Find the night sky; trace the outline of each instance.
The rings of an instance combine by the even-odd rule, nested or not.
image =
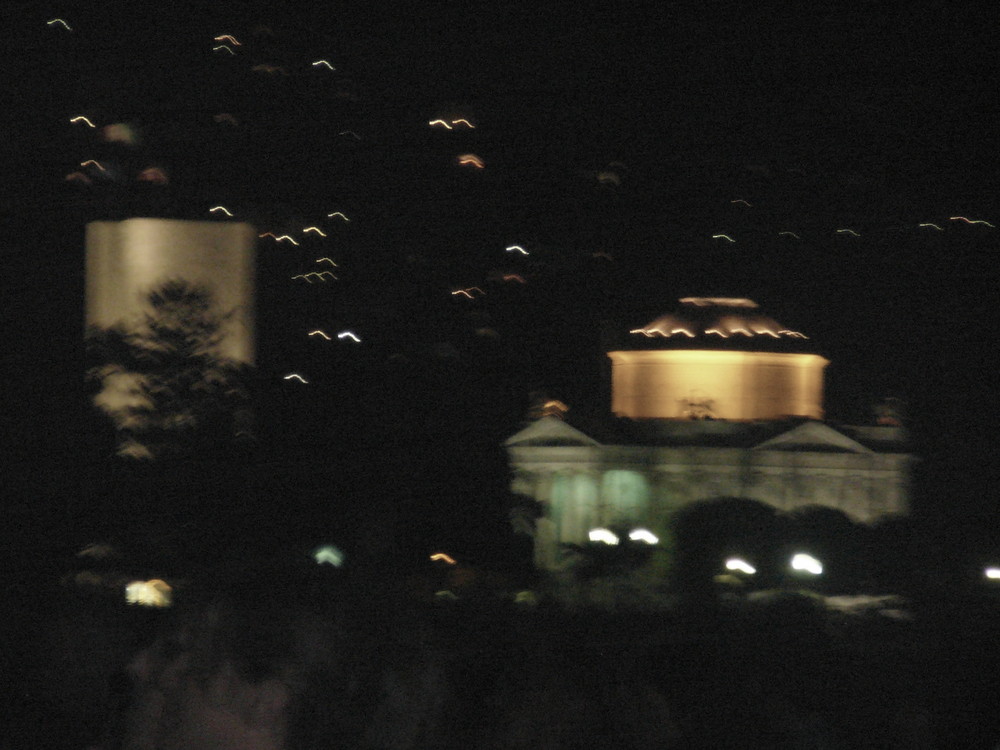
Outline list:
[[[329,424],[350,400],[341,383],[364,383],[368,399],[392,362],[410,375],[450,369],[452,377],[423,377],[427,408],[412,415],[418,433],[455,391],[452,418],[490,419],[489,436],[514,431],[532,390],[544,391],[586,417],[603,411],[601,332],[641,326],[689,295],[751,297],[784,325],[807,333],[830,360],[826,396],[831,420],[870,420],[870,405],[891,394],[907,401],[921,463],[917,495],[920,511],[953,520],[968,512],[980,521],[995,505],[995,345],[999,226],[995,15],[978,17],[947,2],[885,4],[851,13],[815,3],[611,4],[583,3],[569,13],[544,3],[374,3],[218,3],[182,13],[171,4],[5,3],[2,11],[5,157],[0,248],[6,324],[5,451],[27,472],[60,464],[86,436],[68,426],[79,411],[83,305],[83,226],[89,220],[143,215],[221,221],[220,204],[264,232],[296,236],[299,247],[263,238],[259,247],[260,372],[272,398],[289,404],[280,434],[292,435],[298,418]],[[323,395],[305,409],[280,378],[291,371],[307,373]],[[319,269],[317,257],[334,259],[339,280],[309,283],[291,276]],[[317,329],[358,332],[362,344],[306,336]],[[106,139],[101,127],[128,123],[134,143]],[[484,167],[458,163],[462,154],[476,154]]]

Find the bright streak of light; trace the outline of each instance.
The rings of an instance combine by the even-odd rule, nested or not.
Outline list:
[[[214,37],[214,41],[223,41],[227,40],[235,46],[241,46],[241,43],[233,36],[228,34],[224,34],[216,37]]]
[[[517,274],[504,274],[502,278],[504,282],[512,281],[516,281],[522,284],[527,284],[526,280],[521,276]]]
[[[919,223],[917,227],[924,228],[932,228],[938,231],[943,231],[943,228],[938,225],[933,223],[928,222],[926,223]]]
[[[323,331],[319,329],[312,331],[307,335],[310,337],[318,335],[324,338],[325,340],[330,341],[333,339]]]
[[[528,255],[529,254],[524,248],[519,245],[506,246],[505,251],[508,252],[519,252],[524,255]]]
[[[322,257],[315,260],[316,263],[320,263],[324,261],[328,262],[332,267],[338,267],[336,263],[332,259],[328,257]]]
[[[328,564],[334,567],[341,567],[345,559],[345,555],[340,549],[333,545],[323,545],[315,550],[312,555],[317,564]]]
[[[752,207],[752,204],[751,204],[747,201],[743,199],[735,199],[730,201],[731,205],[732,204],[740,203],[748,207]]]
[[[233,217],[233,215],[228,209],[223,206],[219,205],[209,209],[210,213],[214,213],[218,211],[223,211],[228,217]]]
[[[724,239],[732,243],[736,241],[729,236],[725,234],[716,234],[711,236],[714,239]]]
[[[736,570],[744,573],[748,575],[754,575],[756,572],[756,568],[740,558],[731,558],[726,560],[725,564],[726,570]]]
[[[299,243],[289,235],[280,235],[275,238],[277,242],[288,241],[294,245],[299,246]]]
[[[962,216],[955,216],[953,217],[948,217],[952,220],[959,220],[964,222],[968,224],[983,224],[992,228],[996,227],[987,221],[983,220],[972,220]]]
[[[445,553],[435,553],[430,555],[430,561],[443,561],[450,565],[456,564],[456,561],[451,557]]]
[[[855,231],[846,227],[845,229],[837,229],[835,233],[842,234],[849,234],[855,237],[861,236]]]
[[[270,237],[276,239],[277,239],[277,235],[271,232],[264,232],[266,233],[259,234],[258,237],[261,238]]]
[[[659,540],[657,536],[647,529],[641,528],[632,530],[629,534],[629,539],[633,541],[641,541],[647,544],[653,545],[658,544]]]
[[[463,154],[458,157],[458,163],[461,165],[470,165],[482,170],[485,165],[481,158],[474,154]]]
[[[996,580],[1000,580],[1000,567],[988,567],[984,569],[984,576],[988,579]]]
[[[611,545],[615,545],[619,544],[619,537],[608,529],[602,528],[596,528],[590,530],[588,533],[589,540],[593,542],[599,542]]]
[[[308,381],[304,377],[299,374],[295,373],[291,373],[283,377],[284,380],[297,380],[304,384],[308,384]]]
[[[350,220],[346,215],[338,211],[339,212],[334,212],[327,215],[328,218],[339,217],[345,222],[349,222]]]
[[[310,272],[303,274],[299,274],[291,277],[292,280],[298,279],[302,279],[311,284],[312,282],[311,277],[314,277],[320,281],[325,282],[327,277],[333,280],[339,280],[331,271],[323,271],[321,272]]]
[[[61,24],[68,32],[73,30],[66,21],[60,18],[56,18],[45,22],[50,26],[57,24]]]
[[[477,292],[481,295],[485,295],[482,289],[478,287],[470,287],[464,289],[456,290],[451,292],[452,295],[463,295],[470,299],[474,298],[472,292]]]
[[[450,292],[453,295],[463,295],[471,300],[473,298],[472,294],[465,290],[458,290]]]
[[[805,571],[815,575],[820,575],[823,571],[823,567],[820,561],[810,555],[803,553],[796,553],[791,560],[791,566],[793,570]]]
[[[437,119],[428,122],[429,126],[433,127],[437,125],[440,125],[444,127],[449,130],[453,130],[452,129],[451,125],[446,121],[442,119]]]
[[[320,59],[311,63],[312,66],[320,66],[325,65],[329,70],[334,71],[335,69],[328,61],[324,59]]]
[[[796,239],[801,240],[801,237],[794,233],[790,231],[783,231],[778,233],[779,236],[790,236],[795,238]]]
[[[306,227],[303,231],[303,233],[307,233],[311,231],[316,233],[323,237],[327,237],[327,235],[323,232],[319,228],[314,226],[309,226],[311,227]]]
[[[70,123],[74,123],[82,121],[86,123],[89,127],[93,128],[97,127],[86,117],[84,116],[77,116],[70,119]]]
[[[475,129],[474,125],[466,119],[460,118],[461,119],[452,120],[452,124],[455,125],[461,123],[465,125],[471,129]]]
[[[98,161],[91,159],[80,163],[80,166],[84,166],[93,165],[97,167],[100,171],[105,172],[106,170]]]
[[[133,581],[127,584],[125,591],[126,603],[159,608],[170,606],[172,589],[167,583],[159,579],[152,579],[147,581]]]
[[[235,53],[228,45],[222,44],[224,45],[220,45],[213,47],[212,51],[214,52],[224,50],[230,53],[231,55],[235,55]]]
[[[337,334],[338,339],[342,340],[348,338],[352,339],[356,343],[360,343],[361,339],[357,335],[350,331],[344,331]]]

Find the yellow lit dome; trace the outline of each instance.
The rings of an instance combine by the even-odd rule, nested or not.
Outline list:
[[[629,333],[634,334],[626,347],[607,353],[612,361],[612,410],[616,415],[636,419],[714,419],[738,421],[771,420],[799,417],[823,419],[823,372],[829,360],[808,351],[807,336],[784,326],[760,311],[755,302],[740,298],[681,298],[681,308]]]

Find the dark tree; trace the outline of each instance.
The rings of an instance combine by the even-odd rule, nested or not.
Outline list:
[[[249,436],[249,367],[219,354],[225,324],[232,314],[215,311],[209,290],[182,281],[169,281],[148,294],[148,309],[140,326],[128,330],[118,327],[88,331],[89,381],[103,391],[94,396],[95,404],[104,411],[116,427],[118,455],[136,458],[162,459],[215,456],[233,446],[238,437]]]

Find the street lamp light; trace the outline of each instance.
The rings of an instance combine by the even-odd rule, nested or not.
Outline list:
[[[647,544],[653,545],[658,544],[659,540],[657,536],[647,529],[643,528],[639,528],[632,530],[629,534],[629,539],[633,541],[641,541]]]
[[[725,569],[732,571],[738,571],[748,575],[754,575],[757,569],[741,558],[730,558],[725,561]]]
[[[618,536],[611,531],[605,528],[597,528],[589,530],[588,537],[591,542],[599,542],[611,545],[618,545],[620,540]]]
[[[820,575],[823,571],[823,567],[821,562],[810,555],[803,553],[797,553],[792,557],[790,565],[793,570],[807,572],[813,575]]]

